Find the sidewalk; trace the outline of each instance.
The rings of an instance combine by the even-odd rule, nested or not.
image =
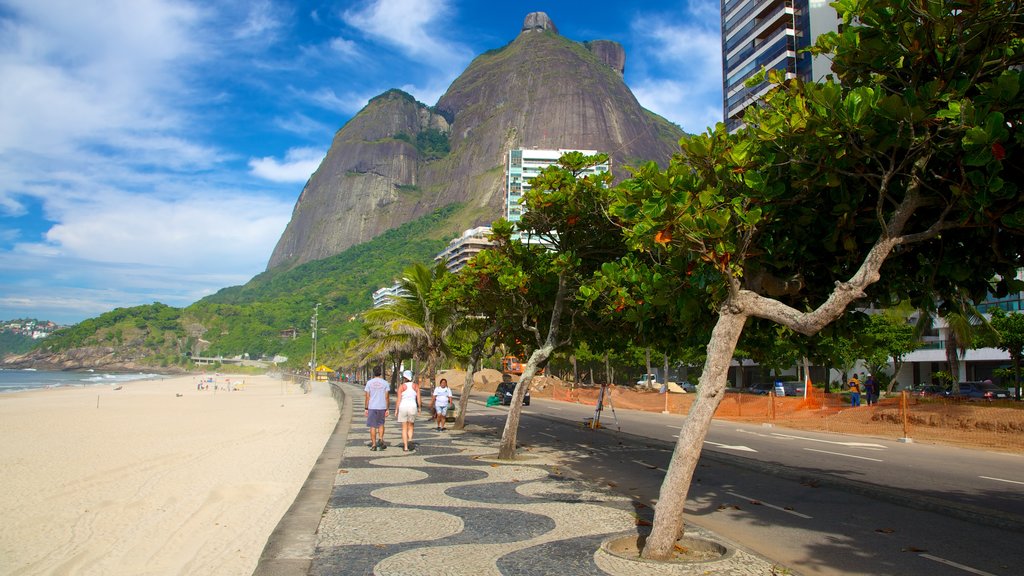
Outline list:
[[[270,539],[255,576],[402,575],[597,575],[684,574],[771,575],[773,565],[691,525],[686,535],[709,537],[731,548],[723,559],[707,563],[669,565],[632,562],[598,551],[603,539],[644,529],[630,500],[579,480],[559,477],[556,451],[533,450],[512,464],[495,460],[499,440],[469,426],[466,431],[437,432],[425,413],[416,424],[414,452],[403,453],[399,426],[392,417],[386,425],[387,450],[370,452],[363,414],[362,389],[343,385],[343,419],[317,467],[335,467],[331,486],[326,474],[314,470],[301,494]],[[329,489],[326,506],[316,528],[308,513],[325,495]],[[340,458],[327,452],[340,449]]]

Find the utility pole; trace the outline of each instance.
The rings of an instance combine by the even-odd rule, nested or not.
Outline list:
[[[310,369],[310,380],[313,381],[316,379],[317,355],[317,335],[318,313],[318,309],[321,303],[317,303],[314,309],[314,313],[311,320],[312,332],[312,349]]]

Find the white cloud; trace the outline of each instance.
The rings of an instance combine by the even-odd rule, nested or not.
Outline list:
[[[263,0],[249,5],[249,12],[239,28],[235,30],[234,37],[241,40],[256,39],[267,41],[274,40],[283,25],[273,4],[267,0]]]
[[[328,42],[328,46],[333,53],[348,57],[353,57],[361,55],[357,42],[340,37],[334,37]]]
[[[294,148],[287,151],[284,161],[271,157],[256,158],[248,160],[251,172],[255,176],[276,182],[306,182],[320,164],[325,155],[323,150],[311,148]]]
[[[639,16],[631,24],[631,31],[636,39],[642,65],[637,77],[631,81],[631,87],[639,102],[645,107],[675,122],[688,132],[697,133],[722,120],[722,72],[720,24],[718,4],[704,1],[694,1],[688,4],[688,17],[685,23],[678,24],[660,14]]]
[[[342,14],[345,22],[366,34],[396,47],[409,57],[438,69],[448,69],[453,66],[459,68],[473,56],[467,48],[446,40],[444,34],[445,26],[439,26],[434,31],[430,27],[450,12],[449,3],[445,0],[424,1],[420,0],[374,0],[360,10],[347,10]]]
[[[222,287],[243,283],[263,269],[288,220],[292,203],[248,192],[199,188],[189,191],[175,186],[149,197],[98,189],[72,196],[44,199],[47,216],[60,223],[51,227],[43,241],[19,243],[10,250],[0,252],[0,268],[12,274],[0,283],[0,317],[17,316],[19,310],[30,310],[60,322],[74,321],[117,307],[160,301],[175,306],[185,306]]]
[[[54,0],[10,0],[10,9],[17,18],[4,21],[1,31],[6,40],[0,47],[0,77],[4,78],[5,88],[0,94],[0,153],[13,149],[41,153],[73,151],[78,144],[125,130],[165,130],[181,119],[163,100],[180,88],[174,63],[199,53],[199,46],[190,38],[189,29],[198,21],[198,12],[181,3],[141,0],[137,2]]]
[[[690,83],[667,79],[647,79],[633,86],[632,90],[638,101],[646,108],[676,123],[689,133],[699,133],[718,122],[722,121],[722,104],[720,96],[710,97],[707,93],[695,89]]]

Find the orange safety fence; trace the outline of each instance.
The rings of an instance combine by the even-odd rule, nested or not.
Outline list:
[[[1024,404],[1017,402],[974,402],[922,397],[896,393],[871,405],[862,397],[862,406],[852,408],[847,394],[834,393],[826,394],[822,389],[812,388],[806,397],[780,397],[727,392],[715,412],[716,418],[755,423],[766,423],[782,427],[916,441],[988,448],[1024,453]],[[614,408],[687,415],[697,394],[662,394],[655,391],[640,391],[611,385],[606,392],[606,409],[609,401]],[[542,394],[556,400],[596,406],[600,387],[569,387],[554,383]]]

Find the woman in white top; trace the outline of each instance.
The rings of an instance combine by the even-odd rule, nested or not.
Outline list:
[[[402,437],[405,453],[414,450],[412,443],[415,418],[418,414],[420,403],[420,390],[418,386],[413,380],[413,373],[409,370],[405,370],[402,375],[404,380],[398,389],[399,403],[397,413],[397,419],[402,425]]]
[[[453,396],[446,379],[442,378],[439,382],[438,386],[433,389],[432,396],[436,421],[436,431],[446,431],[446,420],[448,407]]]

